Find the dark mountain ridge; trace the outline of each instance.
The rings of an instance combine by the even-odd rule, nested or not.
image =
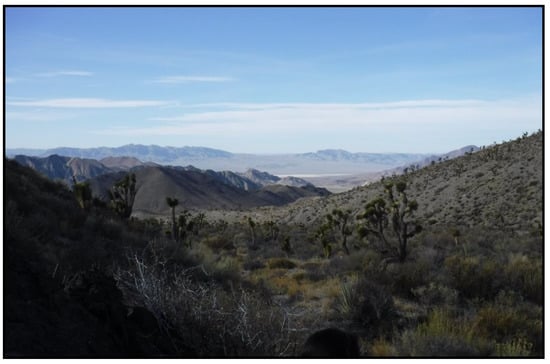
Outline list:
[[[36,157],[21,155],[16,155],[14,159],[20,164],[36,170],[45,176],[53,180],[61,180],[69,185],[73,185],[73,176],[79,182],[105,174],[123,171],[132,171],[149,166],[160,166],[152,162],[142,162],[134,157],[107,157],[100,160],[62,156],[55,154],[47,157]],[[258,170],[250,169],[243,173],[238,173],[227,171],[202,170],[190,165],[185,167],[174,167],[179,169],[207,174],[221,182],[247,191],[253,191],[272,184],[279,184],[300,187],[311,185],[312,184],[300,178],[292,177],[281,178]]]
[[[213,171],[204,172],[195,168],[159,166],[148,166],[131,171],[136,175],[136,186],[137,190],[133,210],[136,215],[169,215],[170,209],[166,203],[166,197],[177,198],[181,207],[187,209],[226,209],[231,210],[271,205],[280,206],[304,197],[324,196],[330,194],[327,190],[309,185],[302,187],[275,185],[262,186],[258,184],[254,184],[231,172],[218,173]],[[106,174],[88,180],[94,195],[104,200],[108,199],[108,191],[110,187],[124,176],[126,172]],[[234,178],[237,182],[230,180]]]
[[[217,172],[210,170],[204,171],[192,166],[184,167],[160,166],[149,163],[145,164],[132,157],[111,157],[105,160],[111,167],[92,159],[74,158],[54,155],[43,158],[23,156],[16,156],[15,160],[20,164],[34,169],[52,180],[60,180],[71,186],[74,178],[79,182],[86,180],[89,181],[93,194],[104,201],[109,201],[108,190],[127,173],[136,173],[138,193],[134,205],[134,211],[138,214],[165,214],[170,212],[165,201],[166,197],[178,198],[182,205],[189,209],[238,209],[270,205],[279,206],[303,197],[320,196],[330,194],[327,190],[315,187],[308,182],[298,179],[282,179],[264,172],[253,170],[240,174],[227,171]],[[284,181],[290,181],[294,186],[283,186]],[[279,188],[269,188],[273,184],[279,184]],[[246,177],[250,176],[253,180]]]
[[[61,180],[70,185],[73,183],[73,176],[78,182],[114,171],[97,160],[89,159],[85,159],[62,156],[55,154],[44,158],[32,157],[21,155],[15,156],[14,160],[20,164],[31,168],[37,171],[47,177],[53,180]]]

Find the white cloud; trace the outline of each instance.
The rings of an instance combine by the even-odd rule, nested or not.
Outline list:
[[[71,76],[88,77],[93,75],[93,73],[87,71],[73,70],[63,70],[61,71],[53,71],[49,72],[39,73],[35,76],[42,77],[52,77]]]
[[[31,107],[64,108],[132,108],[158,106],[162,106],[170,104],[172,102],[156,100],[114,100],[94,98],[64,98],[60,99],[50,99],[27,101],[9,101],[6,103],[10,106]]]
[[[420,100],[416,101],[403,101],[380,103],[359,103],[355,104],[339,103],[274,103],[270,104],[236,103],[224,103],[212,104],[213,108],[218,110],[189,113],[180,116],[164,117],[157,117],[150,120],[170,122],[171,129],[176,122],[183,130],[193,123],[212,123],[218,127],[222,124],[248,124],[252,130],[259,128],[296,130],[302,128],[320,128],[331,129],[341,127],[357,127],[362,128],[368,126],[396,124],[402,124],[453,123],[474,117],[478,118],[493,113],[500,113],[502,118],[508,117],[501,111],[506,109],[506,104],[499,103],[500,112],[496,107],[497,103],[477,100]],[[200,108],[207,108],[209,104],[201,104]]]
[[[153,83],[170,84],[180,84],[197,82],[206,83],[212,83],[227,82],[234,81],[234,79],[230,77],[210,76],[167,76],[161,77],[156,79],[152,81]]]
[[[6,112],[6,122],[21,121],[30,121],[34,122],[49,121],[58,121],[73,118],[77,115],[72,114],[60,113],[55,111],[51,112],[42,110],[38,111],[34,111],[24,112],[14,111]]]
[[[489,101],[477,100],[416,100],[376,103],[339,104],[335,103],[318,104],[310,103],[273,103],[269,104],[239,103],[223,103],[187,105],[188,110],[198,107],[208,110],[192,112],[181,115],[154,118],[156,125],[137,128],[122,127],[114,129],[102,130],[102,134],[142,136],[154,135],[159,136],[226,136],[248,135],[251,139],[260,137],[267,138],[282,138],[301,136],[304,140],[313,139],[319,136],[348,135],[352,139],[362,135],[370,137],[377,135],[391,142],[392,137],[406,135],[412,139],[418,137],[418,143],[428,143],[427,140],[442,136],[450,141],[456,138],[459,146],[470,144],[467,139],[475,140],[478,134],[488,135],[493,133],[497,139],[504,133],[518,135],[524,131],[533,131],[542,126],[541,98],[536,96],[521,99]]]
[[[309,109],[313,110],[324,109],[340,110],[349,109],[359,110],[364,109],[385,109],[408,108],[448,107],[461,107],[487,104],[487,101],[477,100],[453,100],[431,99],[425,100],[408,100],[392,102],[370,103],[212,103],[181,105],[185,108],[215,108],[238,109],[263,110],[278,109],[292,109],[305,110]]]

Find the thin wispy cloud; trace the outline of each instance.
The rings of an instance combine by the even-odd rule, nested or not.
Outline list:
[[[46,78],[55,77],[71,76],[80,77],[89,77],[93,75],[93,73],[92,72],[77,70],[60,70],[62,71],[57,71],[45,72],[36,74],[36,76],[41,77],[48,77]]]
[[[172,103],[168,101],[156,100],[115,100],[95,98],[62,98],[58,99],[51,99],[22,101],[7,101],[8,106],[32,107],[61,108],[133,108],[159,106],[164,106]]]
[[[212,76],[166,76],[164,77],[160,77],[152,81],[153,83],[166,84],[175,84],[198,83],[213,83],[230,82],[236,80],[232,77]]]
[[[180,107],[188,109],[207,108],[211,109],[260,110],[285,109],[334,110],[342,110],[351,109],[355,110],[378,109],[420,108],[449,107],[453,107],[458,108],[468,106],[481,106],[488,103],[487,101],[479,100],[454,100],[432,99],[426,100],[408,100],[392,102],[368,103],[236,103],[230,102],[191,104],[182,104]],[[170,120],[169,118],[157,118],[154,120]],[[172,119],[177,121],[177,117]]]
[[[541,119],[541,111],[536,106],[540,99],[535,98],[493,101],[475,100],[427,100],[348,104],[278,103],[270,104],[238,103],[224,103],[214,104],[222,110],[194,112],[168,117],[158,117],[149,119],[158,123],[149,127],[108,129],[102,132],[120,135],[198,135],[247,133],[251,135],[278,135],[284,138],[284,133],[303,134],[314,138],[316,133],[327,133],[345,131],[369,134],[376,131],[383,133],[402,132],[428,133],[440,131],[450,127],[468,128],[473,133],[480,129],[501,129],[512,128],[519,123],[526,121],[537,124]]]
[[[78,117],[74,114],[70,114],[62,113],[55,111],[49,112],[45,112],[43,110],[39,111],[20,111],[6,112],[6,120],[17,121],[44,122],[57,121]]]
[[[188,105],[187,108],[209,108],[213,111],[192,112],[177,116],[151,118],[150,121],[157,121],[175,123],[180,122],[184,128],[186,124],[210,122],[217,125],[227,123],[237,124],[252,123],[251,131],[260,124],[270,124],[270,128],[286,128],[290,130],[295,130],[301,127],[311,128],[346,126],[363,126],[369,124],[404,122],[408,123],[415,122],[425,123],[431,120],[442,122],[449,119],[456,120],[452,115],[453,111],[466,112],[471,109],[481,113],[484,108],[491,108],[491,102],[479,100],[410,100],[381,103],[223,103]],[[415,117],[407,119],[407,114]]]

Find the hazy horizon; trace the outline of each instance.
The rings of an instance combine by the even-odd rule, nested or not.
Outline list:
[[[217,150],[234,154],[238,154],[263,155],[267,156],[274,155],[288,155],[314,153],[325,151],[342,151],[354,154],[359,154],[363,153],[368,154],[417,154],[428,155],[441,154],[451,152],[455,149],[442,152],[418,152],[418,153],[402,151],[387,152],[367,151],[352,151],[339,148],[327,148],[312,150],[301,152],[291,152],[293,151],[279,153],[275,152],[268,153],[256,152],[237,152],[230,150],[216,148],[212,148],[207,146],[191,145],[180,145],[182,146],[171,145],[143,144],[129,143],[129,144],[114,146],[106,146],[102,145],[91,147],[60,146],[49,148],[19,147],[6,147],[4,152],[9,151],[23,150],[44,152],[56,149],[100,149],[105,148],[112,149],[121,148],[132,145],[136,145],[149,147],[151,146],[165,148],[203,148]],[[457,149],[459,149],[473,145],[473,144],[469,145],[465,145]],[[499,141],[498,145],[503,141]]]
[[[266,154],[289,154],[331,149],[372,153],[444,153],[469,145],[488,145],[542,129],[542,7],[258,7],[178,7],[172,8],[150,7],[5,7],[5,149],[32,149],[114,147],[130,144],[207,147],[237,153]]]

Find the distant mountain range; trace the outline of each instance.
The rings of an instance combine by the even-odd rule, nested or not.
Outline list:
[[[155,145],[144,145],[130,144],[119,147],[74,148],[66,147],[61,147],[50,149],[8,149],[7,152],[8,157],[12,155],[19,154],[34,156],[47,156],[56,154],[66,156],[82,158],[101,159],[109,157],[134,157],[140,160],[161,163],[171,163],[183,158],[188,159],[223,158],[230,158],[233,154],[225,151],[203,147],[163,147]]]
[[[113,148],[106,147],[90,148],[57,148],[45,150],[41,149],[7,149],[6,153],[9,158],[18,155],[42,157],[53,155],[59,155],[79,158],[100,160],[111,157],[132,157],[144,162],[151,162],[164,165],[173,165],[182,166],[191,165],[203,169],[210,169],[218,171],[227,170],[238,172],[245,172],[249,169],[255,169],[269,172],[274,175],[299,175],[354,174],[379,171],[410,164],[432,156],[428,154],[408,153],[353,153],[336,149],[327,149],[311,153],[291,154],[238,154],[216,149],[201,147],[164,147],[153,145],[139,145],[132,144]]]
[[[376,181],[385,176],[390,176],[394,174],[401,174],[412,169],[421,168],[437,162],[437,163],[459,157],[469,153],[476,152],[480,150],[478,146],[471,145],[443,154],[437,155],[433,155],[411,163],[388,169],[370,172],[346,175],[322,176],[317,176],[305,177],[306,180],[317,186],[321,186],[328,189],[332,192],[341,192]],[[337,152],[333,155],[341,154]],[[340,151],[345,153],[345,151]]]

